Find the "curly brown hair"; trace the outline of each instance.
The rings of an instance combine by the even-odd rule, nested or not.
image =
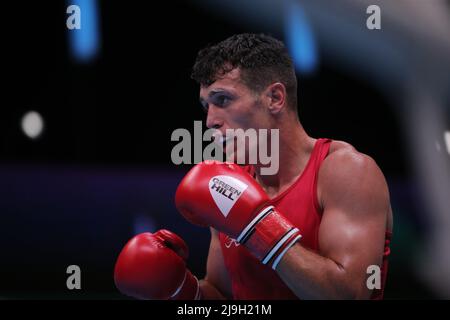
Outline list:
[[[280,41],[268,35],[246,33],[234,35],[216,44],[210,45],[199,51],[190,77],[203,86],[209,86],[219,78],[228,72],[238,67],[241,72],[241,79],[253,92],[260,93],[270,84],[274,82],[282,82],[286,88],[288,104],[295,109],[297,108],[297,80],[292,60],[284,44]]]

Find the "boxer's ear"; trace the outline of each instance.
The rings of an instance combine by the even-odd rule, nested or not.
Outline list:
[[[269,104],[268,106],[269,110],[272,114],[276,114],[280,112],[285,106],[286,102],[286,90],[285,86],[281,83],[279,81],[268,86],[266,90],[268,98],[269,98]]]

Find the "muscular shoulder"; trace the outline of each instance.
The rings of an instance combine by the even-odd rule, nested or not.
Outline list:
[[[330,147],[329,155],[324,160],[319,171],[318,184],[318,197],[320,205],[324,208],[328,204],[333,205],[348,202],[348,204],[357,203],[358,200],[365,201],[372,199],[380,203],[385,203],[389,202],[387,185],[383,174],[374,160],[369,156],[358,151],[351,145],[342,141],[333,141]]]
[[[350,153],[357,152],[357,150],[350,144],[346,142],[338,140],[333,140],[330,147],[328,157],[324,160],[327,160],[331,157],[329,156],[336,153],[346,153],[344,152]]]
[[[381,171],[375,161],[369,156],[358,151],[350,144],[342,141],[333,141],[330,147],[329,153],[322,163],[319,174],[322,178],[330,178],[335,177],[351,179],[359,174],[381,174]]]

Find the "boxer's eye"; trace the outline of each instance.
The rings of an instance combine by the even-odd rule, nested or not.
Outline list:
[[[217,106],[220,107],[224,107],[228,105],[232,100],[229,96],[225,95],[217,95],[211,100],[213,100],[212,103]]]
[[[223,106],[227,104],[230,100],[228,97],[224,96],[221,96],[217,98],[217,101],[218,105]]]
[[[235,100],[235,96],[223,90],[219,90],[217,91],[211,91],[208,96],[207,98],[200,98],[200,102],[205,112],[208,112],[209,107],[209,103],[217,107],[222,108],[226,107],[227,106],[234,100]]]

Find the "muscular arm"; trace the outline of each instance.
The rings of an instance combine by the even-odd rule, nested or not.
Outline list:
[[[386,226],[391,213],[390,208],[388,190],[384,177],[377,165],[371,158],[352,150],[345,149],[336,151],[329,155],[323,163],[319,173],[318,188],[318,196],[324,211],[319,231],[319,252],[315,253],[301,246],[301,240],[286,253],[277,268],[278,274],[297,296],[304,299],[368,299],[371,293],[366,286],[367,275],[366,270],[369,265],[381,265],[384,246],[384,241]]]
[[[202,294],[202,298],[208,300],[231,299],[231,282],[225,266],[217,230],[211,229],[211,240],[207,262],[207,273],[204,279],[199,281]]]

